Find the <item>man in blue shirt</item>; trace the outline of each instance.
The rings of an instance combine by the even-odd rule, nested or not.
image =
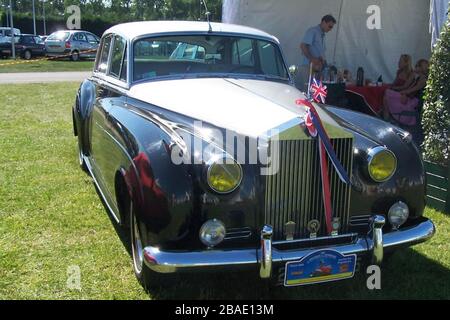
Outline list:
[[[302,90],[306,91],[309,78],[310,68],[311,63],[313,68],[313,73],[319,74],[326,65],[325,53],[326,49],[325,42],[325,34],[331,31],[336,23],[336,19],[331,15],[327,15],[322,18],[320,25],[309,28],[306,32],[300,46],[303,56],[303,60],[300,66],[299,75],[297,81],[297,87]]]

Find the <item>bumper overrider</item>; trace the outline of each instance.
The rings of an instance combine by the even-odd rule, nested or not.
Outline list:
[[[260,278],[268,278],[272,276],[273,265],[283,265],[288,262],[299,261],[314,252],[321,249],[330,249],[338,252],[344,256],[354,254],[369,258],[372,264],[382,264],[384,251],[390,251],[395,248],[414,245],[428,240],[435,234],[435,226],[431,220],[425,219],[414,226],[383,234],[382,230],[386,219],[382,216],[375,216],[372,220],[369,233],[365,236],[356,237],[351,243],[325,247],[294,250],[277,250],[272,241],[272,226],[265,226],[261,232],[261,245],[259,249],[239,249],[221,250],[215,249],[200,251],[162,251],[158,248],[149,246],[144,249],[144,259],[146,264],[151,270],[161,273],[168,273],[206,269],[234,268],[238,269],[247,268],[260,269]]]

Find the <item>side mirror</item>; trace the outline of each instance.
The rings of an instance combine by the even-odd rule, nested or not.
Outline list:
[[[298,71],[298,67],[295,65],[291,65],[289,68],[289,72],[291,76],[293,76],[297,75]]]

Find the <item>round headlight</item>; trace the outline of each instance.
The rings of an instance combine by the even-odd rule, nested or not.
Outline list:
[[[409,209],[407,205],[405,203],[401,202],[396,202],[390,209],[388,213],[388,217],[389,221],[395,230],[396,229],[397,229],[406,222],[409,216]]]
[[[208,165],[207,178],[208,184],[212,190],[218,193],[223,194],[231,193],[233,191],[239,186],[242,180],[242,168],[235,160],[230,158],[224,157],[225,158],[220,158],[213,161]]]
[[[395,156],[392,152],[387,149],[383,147],[377,147],[369,150],[368,161],[368,171],[370,176],[374,181],[379,182],[384,182],[391,178],[394,174],[396,170],[397,166],[397,160]]]
[[[224,239],[226,234],[226,230],[224,224],[220,221],[216,219],[212,219],[214,220],[209,220],[203,224],[200,230],[200,239],[202,243],[209,247],[213,247],[221,243]]]

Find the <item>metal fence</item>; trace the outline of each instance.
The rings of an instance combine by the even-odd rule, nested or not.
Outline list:
[[[450,162],[447,167],[438,165],[430,162],[425,162],[425,167],[427,179],[427,205],[438,210],[448,213],[450,213]]]

